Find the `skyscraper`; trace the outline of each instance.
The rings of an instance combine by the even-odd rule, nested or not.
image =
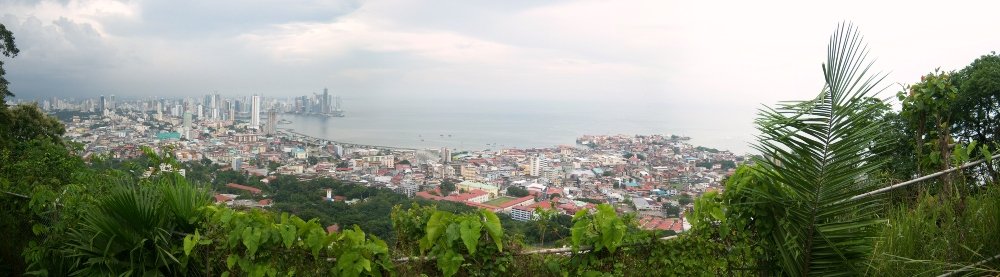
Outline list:
[[[99,112],[100,112],[102,116],[107,114],[106,113],[107,105],[107,101],[104,95],[100,95],[100,100],[98,104]]]
[[[275,109],[271,108],[273,109],[269,109],[268,116],[268,122],[265,131],[267,135],[272,135],[276,134],[277,117]]]
[[[236,111],[235,104],[234,102],[230,100],[231,101],[227,101],[228,112],[228,116],[227,120],[232,121],[230,122],[235,122],[235,118]]]
[[[322,111],[320,112],[324,114],[332,112],[331,111],[331,103],[327,88],[323,88],[323,95],[321,101]]]
[[[183,115],[183,133],[184,138],[189,139],[191,139],[192,119],[192,115],[190,111],[185,111]]]
[[[260,126],[260,104],[261,106],[260,100],[260,96],[253,95],[251,101],[251,121],[250,128],[257,130],[259,130]]]

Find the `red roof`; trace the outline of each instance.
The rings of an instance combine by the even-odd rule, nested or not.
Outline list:
[[[470,199],[482,196],[488,194],[488,192],[482,190],[476,189],[469,192],[461,194],[445,197],[445,200],[448,200],[458,202],[467,201]]]
[[[676,232],[679,232],[683,230],[683,221],[679,218],[665,218],[651,217],[647,216],[640,219],[639,224],[643,229],[652,230],[672,230]]]
[[[530,195],[522,197],[504,203],[500,205],[500,208],[507,208],[524,202],[529,200],[533,200],[535,196],[531,195]]]
[[[257,188],[242,185],[234,183],[229,183],[225,185],[231,188],[243,190],[250,192],[254,194],[258,194],[262,193],[262,190]]]
[[[537,207],[539,207],[543,209],[551,209],[552,207],[552,201],[542,201],[525,207],[529,210],[533,210]],[[518,208],[520,207],[516,207],[514,208]]]
[[[259,200],[258,203],[260,205],[269,205],[273,202],[272,201],[271,199],[261,199],[263,200]]]
[[[443,197],[431,194],[429,191],[421,191],[414,194],[418,197],[419,197],[430,200],[441,200],[444,198]]]
[[[227,202],[233,199],[231,197],[219,194],[215,194],[214,196],[215,200],[216,203]]]

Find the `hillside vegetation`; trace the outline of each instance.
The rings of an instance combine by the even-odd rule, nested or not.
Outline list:
[[[876,98],[881,79],[866,59],[869,52],[855,28],[841,25],[831,37],[822,72],[825,82],[821,93],[762,108],[755,123],[760,134],[753,147],[761,154],[729,177],[722,193],[710,192],[694,200],[694,209],[685,214],[693,228],[676,236],[639,229],[632,214],[618,214],[607,204],[548,222],[549,229],[512,222],[489,211],[410,200],[392,192],[326,180],[301,181],[281,176],[268,188],[278,203],[308,202],[302,193],[330,187],[340,195],[367,198],[362,204],[295,205],[279,203],[273,210],[235,209],[211,203],[211,193],[227,182],[254,183],[243,176],[201,164],[179,164],[167,152],[149,148],[142,159],[123,161],[77,155],[79,146],[63,140],[63,125],[33,105],[0,106],[0,227],[6,238],[0,241],[0,271],[1,275],[80,276],[383,276],[616,276],[823,275],[924,276],[955,272],[960,275],[1000,275],[1000,209],[997,162],[993,160],[1000,133],[995,117],[1000,113],[1000,55],[984,55],[965,68],[952,72],[934,70],[897,95],[903,109],[894,112],[887,100]],[[190,170],[185,178],[173,172],[156,172],[144,178],[141,171],[164,163]],[[878,193],[868,193],[891,185],[941,171],[947,172],[921,182]],[[3,55],[11,57],[18,53],[11,33],[1,31]],[[566,249],[529,249],[535,240],[566,245]],[[11,95],[6,80],[0,79],[0,102]],[[327,232],[326,224],[343,223],[339,232]],[[978,160],[983,161],[961,170],[946,170]]]

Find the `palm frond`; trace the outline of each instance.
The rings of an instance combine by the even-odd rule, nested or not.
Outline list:
[[[855,28],[850,25],[841,25],[830,40],[827,60],[823,67],[825,86],[819,95],[811,100],[781,103],[774,108],[767,107],[760,110],[756,124],[760,134],[755,148],[767,157],[758,160],[760,175],[779,190],[758,190],[757,197],[784,205],[783,211],[775,211],[774,227],[768,238],[776,247],[775,259],[785,275],[828,275],[855,274],[860,271],[856,267],[870,251],[873,226],[878,222],[874,213],[879,202],[877,198],[847,200],[852,196],[871,190],[867,175],[878,167],[878,163],[871,159],[872,142],[881,139],[881,129],[868,119],[878,111],[864,100],[873,94],[876,86],[885,75],[869,75],[872,62],[866,62],[868,52]]]

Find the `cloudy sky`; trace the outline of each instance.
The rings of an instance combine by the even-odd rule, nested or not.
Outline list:
[[[910,83],[935,68],[959,69],[979,56],[1000,48],[1000,2],[882,1],[627,1],[546,1],[528,0],[480,1],[469,0],[415,1],[188,0],[168,1],[65,0],[61,1],[0,0],[0,22],[13,31],[22,55],[7,61],[12,88],[19,98],[58,96],[92,97],[103,93],[124,96],[169,95],[201,95],[214,91],[235,96],[256,93],[271,96],[302,95],[328,87],[339,95],[380,99],[410,99],[556,101],[599,101],[685,109],[697,115],[751,117],[761,103],[811,97],[822,85],[820,65],[825,55],[825,44],[839,22],[852,21],[866,37],[876,61],[875,68],[889,73],[887,97],[899,89],[892,83]]]

